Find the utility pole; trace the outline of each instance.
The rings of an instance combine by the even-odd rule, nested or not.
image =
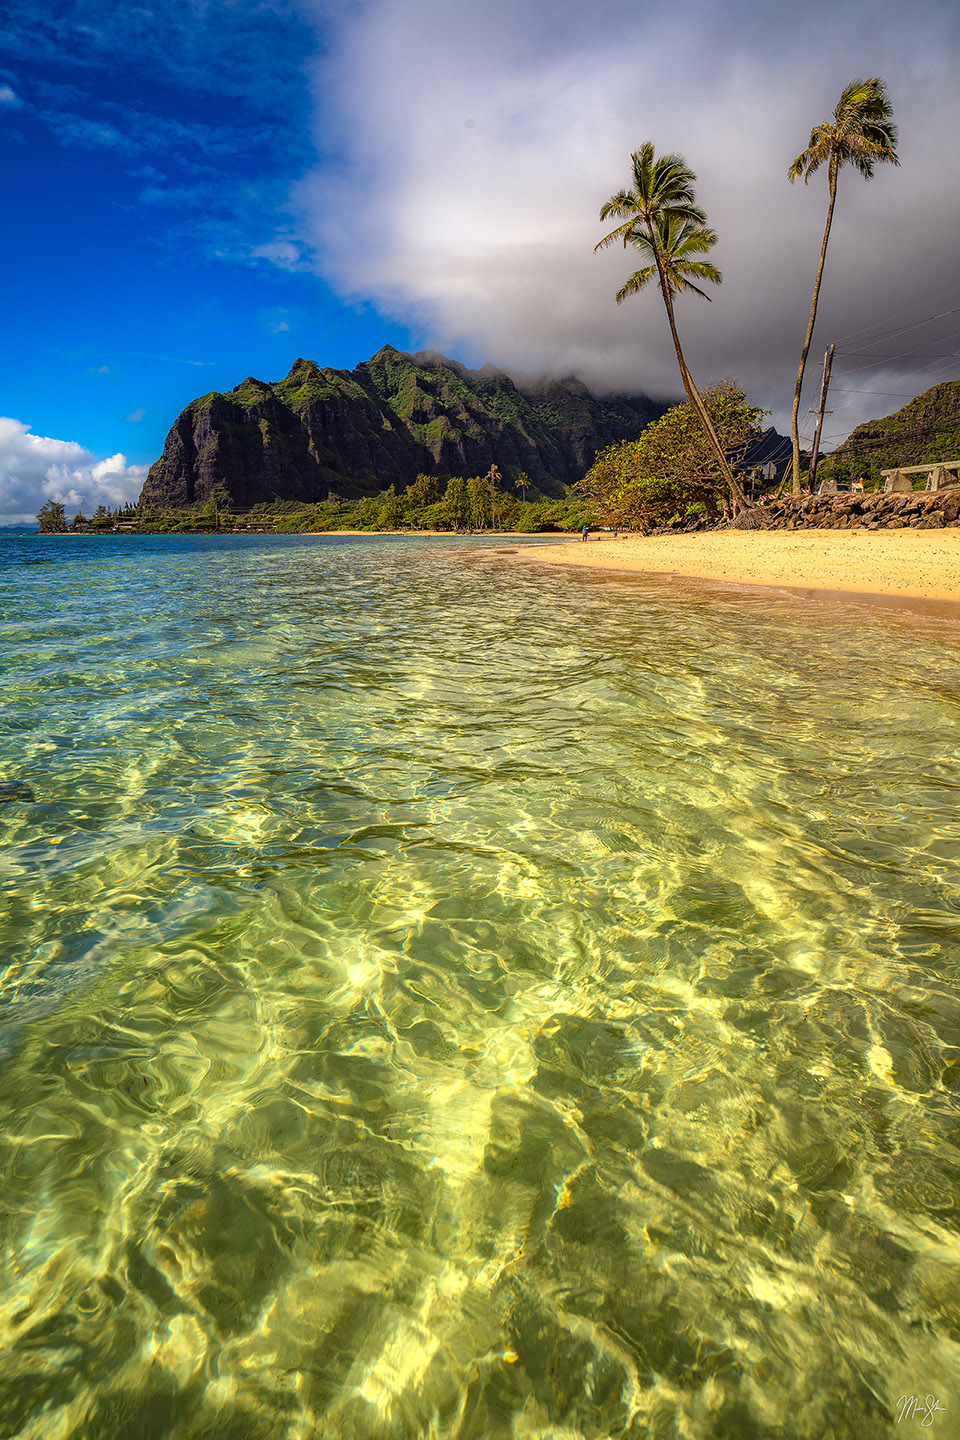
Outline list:
[[[831,344],[825,354],[823,365],[823,373],[817,425],[808,474],[808,486],[812,494],[814,488],[816,471],[819,455],[819,449],[829,383],[835,349],[835,345]]]

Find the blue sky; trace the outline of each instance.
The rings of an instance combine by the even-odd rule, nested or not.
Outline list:
[[[87,3],[58,7],[59,23],[37,24],[38,6],[25,4],[15,16],[0,70],[0,116],[9,196],[18,197],[0,234],[7,343],[0,347],[0,411],[26,421],[38,435],[69,437],[101,456],[122,450],[131,464],[155,460],[176,413],[197,393],[232,387],[249,373],[275,379],[303,352],[334,365],[353,366],[387,340],[405,348],[410,342],[409,329],[385,319],[359,299],[345,306],[316,274],[291,212],[291,191],[315,158],[308,60],[318,53],[318,34],[305,15],[286,5],[183,7],[175,24],[167,12]]]
[[[721,239],[713,256],[725,277],[711,304],[684,297],[677,315],[694,373],[703,382],[733,373],[785,429],[824,215],[825,184],[787,185],[786,168],[851,77],[878,74],[887,79],[900,132],[901,168],[883,167],[871,183],[843,176],[810,373],[814,399],[818,353],[838,341],[828,446],[865,417],[888,413],[936,381],[959,375],[960,283],[955,267],[959,161],[943,139],[960,133],[960,10],[938,0],[813,0],[796,11],[760,0],[676,0],[670,7],[634,0],[302,0],[179,0],[175,6],[96,0],[9,0],[0,58],[0,128],[7,207],[1,234],[4,340],[0,350],[0,519],[32,514],[50,496],[73,508],[134,497],[179,410],[199,393],[283,375],[298,355],[349,368],[388,342],[402,349],[437,348],[471,365],[491,361],[514,373],[577,373],[595,388],[678,395],[675,361],[656,296],[613,304],[626,265],[621,251],[594,255],[600,203],[628,180],[629,152],[645,140],[683,153],[699,175],[698,195]]]

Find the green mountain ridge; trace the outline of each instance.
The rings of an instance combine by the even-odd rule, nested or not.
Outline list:
[[[824,469],[828,474],[840,464],[858,470],[867,471],[960,459],[960,379],[936,384],[891,415],[862,423],[825,460]]]
[[[249,376],[229,393],[212,392],[188,404],[170,430],[161,457],[151,468],[140,497],[141,506],[178,509],[214,498],[238,508],[279,500],[310,502],[375,494],[392,484],[404,488],[420,473],[439,476],[485,474],[495,463],[507,480],[515,482],[521,470],[543,495],[559,496],[582,475],[602,448],[619,440],[635,438],[668,407],[643,395],[596,397],[576,378],[534,380],[522,386],[491,365],[475,371],[436,354],[409,355],[387,346],[351,371],[323,367],[300,357],[281,381],[265,382]]]

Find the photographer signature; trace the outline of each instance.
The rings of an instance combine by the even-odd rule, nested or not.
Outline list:
[[[905,1418],[917,1419],[921,1415],[920,1422],[921,1426],[928,1426],[932,1424],[934,1416],[938,1412],[945,1413],[945,1409],[939,1403],[939,1398],[929,1394],[922,1399],[915,1396],[901,1395],[896,1403],[899,1408],[897,1419],[898,1424]]]

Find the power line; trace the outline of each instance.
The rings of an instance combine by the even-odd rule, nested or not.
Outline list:
[[[913,352],[901,352],[899,355],[891,357],[877,357],[879,358],[898,359],[913,356],[923,356],[924,352],[917,351]],[[960,336],[960,330],[944,336],[940,337],[939,343],[946,343],[950,340]],[[867,351],[849,351],[845,353],[853,358],[870,353]],[[927,358],[939,358],[940,351],[933,355],[927,352]]]
[[[925,304],[931,302],[928,300],[920,302],[890,316],[879,322],[875,322],[840,338],[836,343],[840,345],[849,340],[890,323],[894,320],[898,319]],[[942,296],[954,293],[956,289],[955,285],[937,293],[934,299],[938,299]]]
[[[887,392],[862,389],[850,387],[845,389],[835,389],[834,394],[863,394],[883,396],[891,398],[916,398],[913,391],[909,392]]]
[[[854,374],[866,369],[892,365],[895,362],[904,358],[911,358],[911,352],[907,352],[903,355],[880,359],[839,373],[840,378]],[[954,351],[935,358],[928,366],[920,367],[916,373],[922,373],[924,369],[929,369],[936,365],[944,363],[957,355],[960,351]],[[921,355],[915,358],[925,358]]]
[[[912,330],[933,323],[938,320],[954,314],[960,313],[959,306],[910,325],[877,337],[873,340],[862,342],[869,347],[884,343]],[[856,354],[865,352],[846,351],[843,353]]]

